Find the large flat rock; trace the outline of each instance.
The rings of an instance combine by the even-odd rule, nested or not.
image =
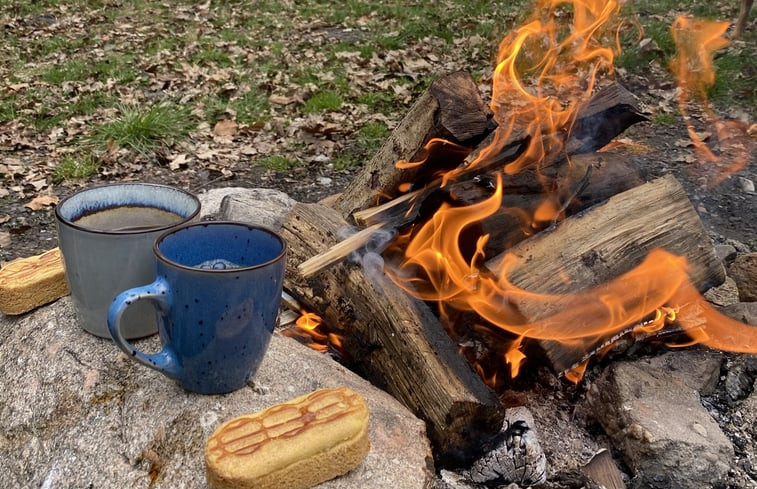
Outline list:
[[[430,449],[423,424],[394,399],[327,357],[303,346],[291,339],[275,335],[258,373],[247,387],[226,395],[204,396],[188,393],[167,378],[126,358],[110,341],[87,334],[78,326],[71,301],[67,297],[21,317],[0,316],[0,488],[35,487],[47,488],[84,487],[205,488],[203,449],[207,438],[217,426],[231,417],[256,411],[322,387],[347,386],[365,396],[371,415],[370,430],[371,450],[362,464],[346,475],[318,486],[322,489],[394,488],[427,488],[433,476]],[[154,352],[159,346],[156,337],[138,342],[143,349]]]

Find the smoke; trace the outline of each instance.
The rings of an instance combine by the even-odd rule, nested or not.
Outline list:
[[[348,260],[353,263],[361,265],[364,271],[366,277],[371,284],[376,285],[385,279],[386,275],[384,270],[385,262],[381,254],[392,242],[396,235],[395,231],[379,229],[372,233],[364,245],[358,250],[353,252],[348,256]],[[341,240],[345,239],[358,231],[353,227],[342,227],[337,232],[337,237]]]

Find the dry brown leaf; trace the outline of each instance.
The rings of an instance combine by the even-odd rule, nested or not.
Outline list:
[[[176,170],[183,166],[186,166],[189,160],[189,158],[187,154],[182,153],[175,156],[170,160],[169,165],[170,170]]]
[[[294,96],[288,96],[276,95],[274,94],[269,97],[270,102],[277,105],[286,105],[298,102],[301,98]]]
[[[678,162],[688,163],[690,164],[699,162],[699,158],[696,156],[692,154],[686,154],[684,155],[680,155],[676,157],[673,161]]]
[[[0,233],[0,248],[6,248],[10,246],[11,244],[11,236],[9,232],[5,231],[1,232]]]
[[[57,204],[59,202],[59,198],[54,195],[41,195],[36,197],[31,201],[24,206],[34,211],[38,211],[46,207]]]
[[[238,129],[238,125],[235,121],[231,120],[219,120],[215,125],[213,132],[216,136],[223,137],[233,137],[237,133]]]
[[[677,139],[673,144],[677,147],[684,148],[688,147],[693,146],[693,143],[691,139],[685,138],[681,138],[683,139]]]

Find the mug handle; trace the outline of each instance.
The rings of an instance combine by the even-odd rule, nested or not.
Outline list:
[[[107,324],[111,337],[118,347],[132,359],[148,367],[156,370],[173,379],[177,379],[181,373],[181,368],[177,357],[171,348],[164,343],[161,351],[155,354],[148,355],[140,351],[125,339],[121,332],[121,318],[127,307],[141,300],[150,300],[157,309],[162,312],[168,311],[168,300],[170,289],[166,281],[159,276],[153,283],[146,285],[129,289],[119,294],[110,305],[107,317]]]

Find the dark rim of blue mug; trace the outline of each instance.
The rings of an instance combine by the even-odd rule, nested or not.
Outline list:
[[[234,221],[205,221],[186,223],[174,227],[165,232],[156,239],[153,246],[153,252],[157,259],[175,268],[196,272],[213,274],[222,273],[236,273],[243,271],[261,268],[268,266],[280,260],[285,256],[287,245],[285,241],[277,232],[262,226],[252,225]],[[281,245],[281,250],[279,254],[270,260],[253,265],[226,269],[209,269],[194,267],[182,264],[169,259],[160,250],[160,245],[164,239],[170,235],[189,228],[195,227],[199,227],[222,226],[220,225],[232,226],[242,228],[249,230],[257,230],[262,231],[276,238]]]
[[[131,235],[151,233],[167,230],[192,220],[198,215],[201,209],[201,204],[198,198],[193,194],[185,190],[167,185],[151,183],[131,182],[115,183],[92,186],[70,195],[62,199],[55,207],[55,214],[56,218],[60,223],[79,230],[95,234],[112,235]],[[59,209],[67,200],[83,192],[96,189],[117,186],[141,186],[156,187],[168,189],[182,193],[190,197],[197,204],[195,209],[189,216],[183,217],[179,222],[149,228],[142,230],[127,230],[115,231],[98,229],[79,225],[72,221],[62,216]]]

